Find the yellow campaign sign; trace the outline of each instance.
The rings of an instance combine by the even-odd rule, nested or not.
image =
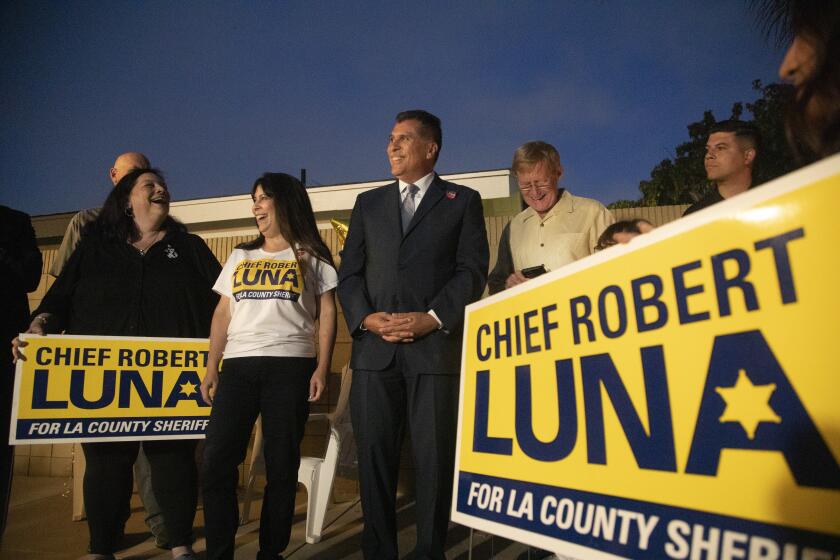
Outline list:
[[[452,519],[459,523],[576,558],[723,559],[840,559],[840,387],[837,352],[840,311],[838,248],[840,237],[840,156],[835,156],[715,206],[468,307],[466,317]]]
[[[199,386],[206,372],[208,339],[154,338],[65,335],[40,336],[24,334],[20,337],[29,343],[23,350],[26,358],[17,363],[9,444],[34,444],[155,439],[202,439],[209,420],[210,408],[201,398]]]

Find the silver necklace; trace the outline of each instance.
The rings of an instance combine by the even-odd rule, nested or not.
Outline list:
[[[160,235],[160,231],[157,231],[149,243],[143,248],[139,248],[136,244],[132,244],[139,252],[141,256],[145,256],[148,251],[157,241]]]

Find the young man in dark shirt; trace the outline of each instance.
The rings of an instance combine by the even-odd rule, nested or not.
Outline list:
[[[752,186],[753,168],[759,147],[760,139],[757,129],[749,123],[733,120],[728,120],[717,123],[711,127],[706,145],[706,151],[704,162],[708,180],[715,183],[715,188],[711,193],[688,208],[683,215],[687,215],[744,192]]]

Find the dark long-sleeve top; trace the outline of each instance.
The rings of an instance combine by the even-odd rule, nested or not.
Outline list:
[[[125,336],[153,336],[183,338],[208,337],[213,311],[218,299],[212,287],[221,269],[218,261],[200,237],[183,232],[169,232],[143,255],[128,243],[104,240],[95,234],[85,236],[34,314],[51,313],[54,317],[47,326],[49,332],[59,332],[62,328],[69,334]]]
[[[716,187],[715,189],[703,198],[690,206],[684,211],[683,216],[685,216],[698,211],[722,201],[725,200],[720,194]]]
[[[510,245],[510,225],[509,223],[504,226],[498,245],[497,259],[494,267],[488,277],[488,286],[490,295],[503,291],[506,287],[506,279],[515,271],[514,267],[512,253]]]
[[[42,257],[37,245],[34,231],[29,216],[22,212],[0,205],[0,297],[4,309],[0,314],[0,329],[3,343],[8,343],[18,333],[26,329],[28,325],[27,319],[29,312],[27,293],[36,290],[41,277]]]

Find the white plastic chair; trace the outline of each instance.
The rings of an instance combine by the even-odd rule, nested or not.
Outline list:
[[[308,544],[320,542],[341,448],[341,437],[337,427],[348,409],[349,391],[352,379],[352,370],[346,365],[342,370],[340,391],[336,409],[330,414],[318,413],[309,415],[308,422],[325,420],[329,422],[330,434],[324,458],[302,456],[298,474],[298,481],[306,487],[308,500],[305,537]],[[246,484],[241,524],[247,523],[250,519],[250,508],[253,497],[253,488],[256,476],[265,474],[265,466],[263,450],[262,420],[258,418],[247,485]]]

